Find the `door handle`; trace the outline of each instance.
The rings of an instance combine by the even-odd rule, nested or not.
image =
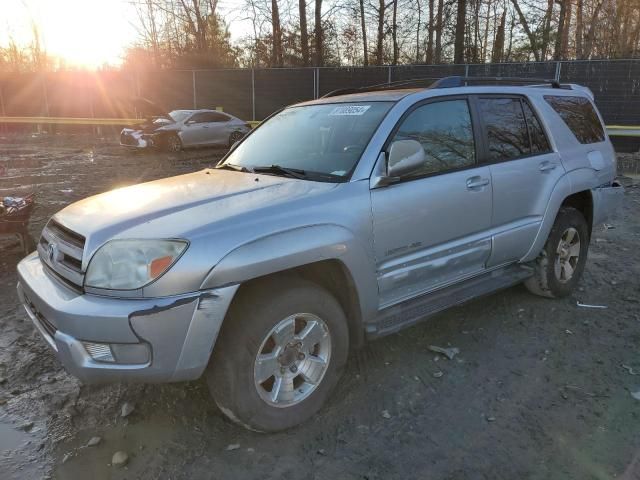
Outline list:
[[[469,178],[468,178],[466,182],[466,185],[468,189],[476,189],[485,186],[489,184],[489,180],[488,178],[484,178],[477,176]]]
[[[556,168],[558,164],[549,161],[545,161],[539,164],[539,170],[542,172],[550,171]]]

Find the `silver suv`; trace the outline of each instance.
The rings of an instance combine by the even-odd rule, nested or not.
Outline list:
[[[615,154],[587,88],[550,82],[514,86],[503,81],[474,86],[469,78],[445,78],[429,88],[374,88],[338,93],[282,109],[235,146],[216,168],[107,192],[72,204],[53,216],[45,227],[36,252],[20,262],[18,292],[30,318],[68,371],[84,381],[185,381],[205,376],[218,407],[232,420],[256,431],[276,431],[299,424],[320,409],[338,380],[351,348],[411,325],[453,305],[522,282],[535,294],[553,298],[569,295],[584,270],[591,231],[615,208],[623,193],[617,182]]]

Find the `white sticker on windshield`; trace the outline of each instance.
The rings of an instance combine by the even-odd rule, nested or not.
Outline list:
[[[372,105],[342,105],[334,108],[329,114],[329,116],[359,116],[364,114]]]

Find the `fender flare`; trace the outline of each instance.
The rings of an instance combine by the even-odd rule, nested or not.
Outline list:
[[[333,224],[317,224],[274,233],[243,244],[226,254],[212,269],[204,279],[200,289],[208,289],[237,284],[268,275],[327,260],[336,260],[342,263],[352,280],[358,299],[361,321],[375,317],[378,303],[378,289],[375,272],[375,264],[364,245],[346,228]]]
[[[590,190],[596,186],[597,180],[595,176],[595,170],[588,168],[580,168],[569,172],[558,180],[551,195],[540,226],[533,243],[530,249],[519,262],[524,263],[534,260],[543,248],[550,233],[558,213],[564,201],[571,195],[586,190]]]

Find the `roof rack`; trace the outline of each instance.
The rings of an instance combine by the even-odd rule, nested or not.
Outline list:
[[[562,85],[556,80],[552,79],[534,78],[512,77],[479,77],[449,76],[444,78],[422,77],[360,87],[355,87],[339,89],[329,92],[321,97],[324,98],[355,93],[362,93],[366,92],[401,88],[428,82],[430,83],[425,88],[433,89],[440,88],[451,88],[468,86],[471,84],[489,85],[494,84],[505,84],[517,86],[545,87],[571,89],[570,85]]]
[[[550,86],[553,88],[564,88],[558,81],[554,79],[515,77],[476,77],[450,76],[439,79],[428,88],[450,88],[468,86],[471,84],[505,84],[521,86]]]

